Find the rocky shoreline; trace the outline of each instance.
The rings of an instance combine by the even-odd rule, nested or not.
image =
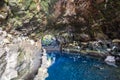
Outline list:
[[[45,35],[42,40],[42,44],[45,45],[45,49],[48,50],[61,50],[62,53],[62,51],[69,52],[73,52],[78,53],[87,54],[100,57],[105,57],[109,55],[114,55],[112,56],[120,57],[120,41],[119,39],[107,40],[101,40],[101,39],[94,41],[83,41],[85,40],[81,41],[75,41],[73,40],[72,42],[68,40],[70,39],[66,37],[56,36],[51,35],[47,34],[49,35]]]
[[[78,42],[75,42],[65,45],[63,48],[64,51],[76,52],[87,53],[92,53],[90,54],[94,53],[98,53],[98,56],[100,54],[104,56],[110,55],[119,56],[120,56],[120,40],[116,39],[115,41],[115,39],[112,41],[106,41],[108,40],[104,41],[100,41],[102,40],[96,41],[82,42],[76,43]]]

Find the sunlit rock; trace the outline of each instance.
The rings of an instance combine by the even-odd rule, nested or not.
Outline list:
[[[120,39],[115,39],[111,41],[114,43],[120,43]]]
[[[106,56],[108,57],[104,60],[107,62],[115,62],[115,57],[113,56]]]
[[[11,42],[6,38],[2,41],[6,44],[9,44]]]
[[[35,80],[45,80],[46,77],[48,77],[48,71],[47,73],[48,67],[52,65],[55,59],[52,60],[49,55],[48,57],[45,49],[43,49],[42,63],[40,69],[39,67],[38,73],[34,79]]]
[[[31,45],[34,45],[35,44],[34,40],[30,40]]]
[[[53,46],[55,42],[56,44],[56,38],[52,35],[45,35],[42,39],[42,44],[48,46],[48,45],[52,45],[53,43]]]
[[[107,56],[105,60],[105,62],[109,65],[116,67],[117,67],[116,62],[114,61],[116,61],[114,56]]]
[[[0,49],[0,57],[1,57],[5,54],[5,50],[1,48]]]
[[[6,47],[4,48],[6,52],[9,52],[10,50],[10,48]]]
[[[7,38],[13,38],[11,34],[6,35],[9,37]]]
[[[2,31],[3,35],[2,33],[2,36],[5,37],[7,36],[7,32],[6,31]]]

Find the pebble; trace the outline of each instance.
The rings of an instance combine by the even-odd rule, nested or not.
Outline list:
[[[21,42],[22,41],[21,37],[18,37],[16,41],[15,39],[16,42],[17,40],[20,41]]]
[[[0,14],[0,18],[5,19],[5,16],[4,16]]]
[[[116,46],[113,46],[112,49],[113,50],[117,48]]]
[[[7,32],[5,31],[1,32],[4,34],[1,36],[6,37],[7,36]]]
[[[9,44],[11,42],[9,40],[5,38],[3,41],[5,44]]]
[[[33,45],[35,44],[34,40],[29,40],[32,46]]]
[[[5,51],[8,52],[11,50],[7,47],[5,47]]]
[[[11,34],[6,35],[10,38],[13,38]]]
[[[109,48],[107,48],[107,51],[110,52],[112,50]]]

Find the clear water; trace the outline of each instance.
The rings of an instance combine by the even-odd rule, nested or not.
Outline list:
[[[102,60],[89,57],[90,56],[74,55],[60,55],[55,53],[60,53],[58,52],[49,52],[52,53],[53,56],[53,53],[56,58],[55,62],[48,68],[48,72],[49,76],[44,80],[120,80],[120,67],[116,67],[118,68],[111,66],[110,66],[104,63]]]

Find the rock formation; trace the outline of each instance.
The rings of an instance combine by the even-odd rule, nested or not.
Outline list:
[[[12,35],[7,33],[6,31],[2,31],[2,28],[0,31],[0,80],[31,80],[29,79],[33,80],[38,71],[39,67],[40,67],[41,63],[42,54],[41,43],[35,42],[27,37],[16,36],[12,36]]]

